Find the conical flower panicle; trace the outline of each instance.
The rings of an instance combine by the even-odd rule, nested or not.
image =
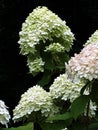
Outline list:
[[[60,98],[61,100],[65,100],[66,101],[70,99],[70,100],[72,103],[74,99],[75,100],[79,95],[80,97],[80,91],[84,84],[81,83],[80,85],[80,83],[78,84],[73,83],[69,78],[68,80],[68,76],[66,74],[62,74],[56,78],[53,83],[50,87],[50,93],[53,99],[57,99]]]
[[[71,58],[66,66],[66,72],[71,78],[78,77],[80,79],[85,79],[91,81],[94,79],[98,79],[98,42],[94,42],[96,43],[89,44],[83,48],[81,52],[79,54],[75,54],[75,56]]]
[[[22,28],[20,32],[19,33],[19,37],[20,37],[18,42],[20,46],[20,51],[22,55],[26,55],[27,57],[27,64],[31,73],[34,75],[36,73],[43,72],[44,70],[44,66],[46,62],[45,57],[45,53],[50,53],[52,57],[54,53],[58,55],[58,53],[60,53],[69,52],[73,44],[74,36],[74,35],[71,31],[71,29],[67,26],[65,21],[64,21],[46,7],[44,6],[39,6],[33,10],[26,19],[24,23],[22,24]],[[58,61],[54,61],[57,62],[58,64]],[[38,70],[37,68],[38,65]],[[32,58],[31,56],[32,54]],[[39,63],[40,61],[40,65]]]
[[[53,114],[58,112],[58,108],[54,105],[51,97],[49,93],[50,92],[47,92],[42,88],[38,85],[34,86],[28,89],[26,93],[25,91],[25,93],[21,95],[21,98],[18,105],[17,105],[13,111],[13,120],[16,121],[22,120],[25,116],[26,118],[30,116],[29,115],[33,113],[33,112],[37,112],[40,111],[42,116],[47,117]]]
[[[96,30],[89,38],[84,45],[85,46],[89,44],[93,44],[92,43],[98,42],[98,30]]]

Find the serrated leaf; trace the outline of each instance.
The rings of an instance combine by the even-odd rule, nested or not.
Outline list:
[[[88,103],[90,99],[89,95],[83,95],[79,97],[75,100],[73,102],[71,105],[71,112],[73,116],[74,119],[78,119],[76,118],[83,113],[87,104]]]

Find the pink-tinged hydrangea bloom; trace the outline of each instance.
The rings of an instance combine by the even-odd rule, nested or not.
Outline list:
[[[8,110],[7,111],[7,106],[5,104],[1,99],[0,102],[0,122],[1,124],[6,126],[7,127],[9,126],[7,125],[11,117]]]
[[[90,38],[89,36],[89,38],[85,44],[83,45],[85,46],[92,43],[97,42],[98,42],[98,30],[96,30],[91,36]]]
[[[81,79],[85,79],[91,81],[94,79],[98,79],[98,42],[94,42],[96,43],[89,44],[83,48],[81,52],[79,54],[75,54],[75,56],[71,58],[66,66],[66,72],[69,76],[71,79],[75,79],[73,78],[78,77],[79,80],[79,78]]]

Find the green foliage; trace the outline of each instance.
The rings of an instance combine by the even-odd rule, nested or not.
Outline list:
[[[90,97],[85,95],[83,95],[79,97],[75,100],[73,102],[71,105],[71,112],[74,118],[74,119],[78,119],[76,118],[83,113],[86,107],[86,106],[90,99]]]
[[[66,123],[63,121],[57,121],[59,122],[49,123],[41,123],[40,126],[41,126],[42,130],[60,130],[66,127]]]
[[[34,128],[33,123],[29,123],[23,126],[16,127],[14,128],[15,127],[9,128],[0,128],[0,130],[34,130]]]
[[[52,121],[63,120],[67,120],[71,118],[72,118],[72,114],[69,112],[67,112],[63,114],[59,114],[48,118],[47,120],[51,121],[52,119]]]
[[[39,84],[44,87],[46,85],[50,82],[51,78],[51,72],[47,70],[46,69],[41,79],[38,83]]]
[[[98,106],[98,81],[96,80],[95,80],[92,85],[91,96],[93,101],[95,101]]]

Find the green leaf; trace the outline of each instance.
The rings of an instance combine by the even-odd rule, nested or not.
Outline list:
[[[43,61],[45,61],[44,69],[47,70],[53,71],[55,69],[55,65],[53,61],[52,55],[49,53],[45,53],[43,56]]]
[[[30,124],[27,124],[23,126],[16,127],[14,128],[15,127],[9,128],[0,128],[0,130],[34,130],[34,128],[33,123],[28,123]]]
[[[72,116],[70,112],[66,112],[65,114],[59,114],[48,118],[47,120],[53,120],[51,121],[62,120],[66,120],[72,118]]]
[[[78,119],[76,118],[83,113],[88,102],[89,102],[90,98],[88,95],[83,95],[79,97],[75,100],[73,102],[71,105],[71,112],[73,116],[74,119]]]
[[[69,59],[69,55],[65,52],[63,53],[59,53],[58,55],[60,59],[62,65],[62,61],[63,62],[65,66],[65,62],[68,62],[70,58]]]
[[[93,98],[97,98],[96,97],[98,98],[98,80],[95,80],[93,84],[92,85],[92,89],[91,94]]]
[[[97,102],[96,103],[98,106],[98,79],[97,81],[96,79],[92,85],[91,96],[93,102]]]
[[[50,82],[51,78],[51,72],[47,70],[45,70],[41,79],[38,83],[38,84],[42,86],[42,87],[46,85]]]
[[[66,127],[66,125],[64,121],[58,121],[60,122],[50,123],[44,123],[44,122],[39,125],[41,126],[42,130],[60,130]]]

